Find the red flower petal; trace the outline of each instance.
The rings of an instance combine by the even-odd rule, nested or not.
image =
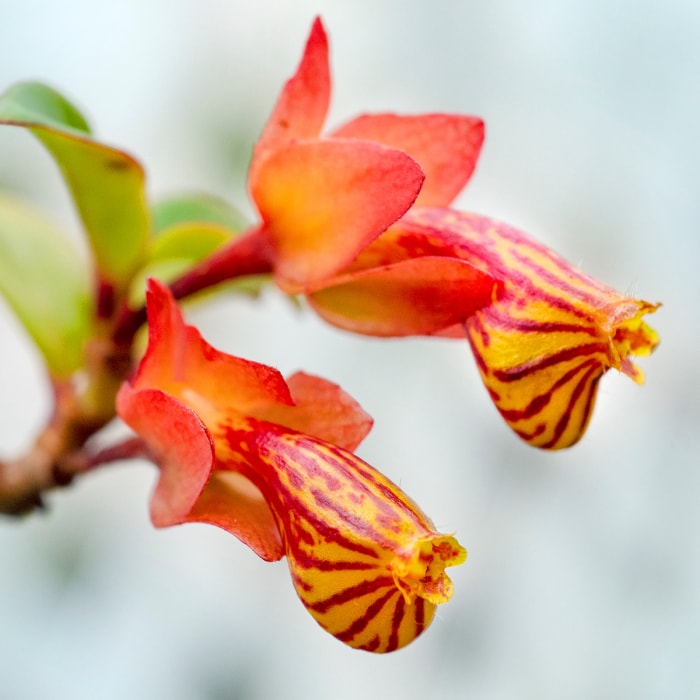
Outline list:
[[[215,471],[214,447],[210,434],[194,411],[176,399],[158,389],[136,390],[126,382],[117,396],[117,408],[119,416],[146,441],[160,469],[160,474],[150,505],[151,519],[155,527],[166,527],[187,522],[203,522],[221,527],[235,536],[266,561],[278,560],[284,553],[278,528],[269,506],[258,489],[242,475],[227,471]]]
[[[183,522],[199,522],[211,524],[221,528],[232,534],[249,547],[260,557],[266,561],[277,561],[285,554],[281,536],[275,519],[267,501],[257,487],[239,472],[216,469],[192,510]]]
[[[415,116],[401,116],[392,114],[361,115],[333,133],[333,137],[353,138],[371,141],[404,151],[418,161],[426,175],[425,182],[414,206],[448,206],[465,186],[473,173],[484,139],[484,122],[478,117],[443,114],[431,114]]]
[[[372,419],[352,397],[341,389],[338,385],[316,376],[299,372],[286,379],[295,403],[289,407],[278,404],[258,413],[257,417],[318,438],[348,450],[354,450],[369,432],[373,423]]]
[[[212,470],[214,459],[214,447],[205,426],[193,411],[171,396],[158,389],[136,389],[128,383],[124,383],[119,391],[116,402],[118,414],[133,430],[141,435],[158,460],[160,477],[151,501],[151,518],[155,527],[164,527],[183,522],[202,491]]]
[[[424,176],[419,165],[405,153],[367,142],[350,140],[324,140],[292,143],[269,154],[260,164],[251,183],[251,191],[269,233],[277,255],[275,270],[280,284],[288,291],[298,291],[305,286],[328,277],[349,263],[366,246],[409,209],[420,189]]]
[[[271,146],[276,147],[291,139],[298,138],[313,138],[319,136],[327,113],[330,97],[330,73],[328,59],[328,42],[326,33],[320,19],[315,19],[300,63],[295,73],[286,83],[256,146],[256,158],[265,149]]]
[[[149,345],[133,383],[135,388],[157,386],[176,396],[184,389],[209,397],[210,402],[243,412],[254,413],[258,408],[277,403],[289,405],[293,403],[289,390],[281,374],[272,367],[229,355],[219,351],[206,343],[195,328],[185,325],[181,312],[168,289],[159,281],[150,278],[147,289],[147,306],[149,321]]]
[[[346,281],[323,288],[309,295],[309,301],[317,312],[327,321],[346,330],[377,336],[398,336],[431,334],[465,319],[491,301],[494,281],[491,276],[478,270],[467,262],[445,257],[420,257],[380,268],[372,269],[345,276]]]

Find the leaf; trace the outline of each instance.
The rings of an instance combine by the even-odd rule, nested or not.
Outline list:
[[[152,208],[153,230],[156,235],[170,228],[180,224],[199,222],[218,224],[223,227],[237,233],[246,228],[248,224],[242,214],[224,200],[206,194],[189,194],[185,195],[169,198],[158,203]]]
[[[169,283],[184,273],[191,267],[231,240],[234,234],[217,224],[199,223],[190,223],[174,226],[166,230],[153,240],[149,250],[148,261],[134,276],[130,289],[128,301],[130,306],[137,307],[144,303],[145,288],[146,280],[150,277]],[[257,297],[263,287],[271,283],[271,275],[251,275],[225,283],[226,289]],[[219,290],[225,287],[218,285]]]
[[[150,276],[169,283],[182,274],[190,267],[208,255],[231,239],[231,233],[219,225],[204,223],[190,223],[172,226],[153,239],[148,251],[147,261],[133,277],[128,299],[130,306],[136,307],[144,303],[145,283]]]
[[[152,207],[154,235],[148,248],[147,261],[134,277],[129,294],[129,304],[133,307],[143,304],[146,280],[151,276],[167,283],[172,281],[231,240],[246,227],[247,223],[242,215],[224,200],[204,194],[188,194],[167,199]],[[227,288],[246,294],[258,294],[262,286],[270,281],[269,274],[264,277],[252,276],[226,284]]]
[[[148,256],[149,262],[175,258],[183,258],[188,260],[192,263],[197,262],[213,252],[232,238],[231,232],[220,225],[194,222],[175,226],[166,230],[153,240]]]
[[[90,128],[86,120],[77,108],[56,91],[49,87],[37,82],[25,82],[14,85],[4,93],[0,99],[3,120],[21,123],[38,123],[53,127],[60,130],[70,130],[90,135]]]
[[[85,227],[98,271],[102,281],[113,285],[119,290],[125,287],[133,273],[142,263],[150,231],[150,223],[144,189],[144,173],[140,164],[127,153],[94,140],[90,137],[87,123],[79,111],[56,91],[40,83],[24,82],[12,87],[0,97],[0,123],[23,127],[31,131],[49,151],[57,163],[69,187]]]
[[[65,378],[83,364],[82,355],[83,346],[90,332],[92,315],[90,285],[86,265],[69,241],[54,228],[51,223],[22,203],[0,195],[0,290],[44,356],[50,373],[55,378]]]

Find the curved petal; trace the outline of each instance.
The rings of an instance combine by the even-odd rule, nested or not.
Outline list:
[[[495,282],[491,276],[478,270],[467,262],[447,257],[421,257],[378,268],[343,276],[341,282],[318,290],[308,296],[311,306],[329,323],[354,332],[379,336],[399,336],[432,334],[444,328],[460,322],[491,301]]]
[[[158,389],[136,389],[128,382],[121,387],[116,400],[117,412],[121,419],[144,439],[160,468],[160,476],[151,501],[151,518],[155,527],[164,527],[184,522],[208,480],[214,463],[214,447],[208,431],[196,413],[176,399]]]
[[[267,561],[278,561],[284,554],[282,539],[275,518],[264,496],[252,482],[240,473],[223,469],[216,469],[194,506],[183,522],[200,522],[217,526],[232,534],[249,547],[261,558]]]
[[[388,652],[407,645],[429,626],[437,604],[446,602],[452,596],[452,585],[445,571],[446,567],[461,564],[466,558],[466,553],[453,536],[436,533],[430,520],[394,483],[350,452],[311,437],[282,430],[269,424],[266,430],[259,429],[256,454],[250,453],[252,476],[267,497],[284,535],[285,550],[295,589],[305,607],[322,627],[348,645],[374,652]],[[227,438],[237,445],[237,435],[233,431]]]
[[[210,434],[196,413],[178,400],[158,389],[135,390],[130,384],[124,383],[117,397],[117,411],[122,420],[140,435],[147,445],[160,470],[159,478],[150,505],[151,519],[155,527],[166,527],[189,522],[202,522],[218,526],[232,534],[248,546],[259,556],[268,561],[278,560],[284,554],[278,528],[268,505],[259,490],[242,475],[226,471],[215,471],[215,448]]]
[[[333,137],[363,139],[401,150],[413,157],[422,167],[426,176],[425,181],[414,206],[436,207],[449,205],[469,181],[475,168],[484,139],[484,121],[478,117],[443,114],[438,113],[413,116],[386,114],[363,115],[346,124],[333,133]]]
[[[623,371],[639,383],[643,378],[628,356],[649,354],[658,344],[658,336],[640,319],[659,306],[626,296],[579,270],[542,244],[507,224],[473,214],[437,209],[415,209],[402,219],[402,228],[413,236],[400,239],[405,243],[432,237],[449,243],[454,255],[491,274],[501,283],[492,303],[477,312],[467,320],[465,327],[483,381],[499,411],[516,434],[531,445],[548,449],[560,449],[574,444],[583,436],[592,412],[600,377],[611,368]]]
[[[229,355],[214,348],[206,342],[195,328],[185,325],[181,311],[166,286],[156,280],[150,279],[147,290],[147,306],[149,322],[149,345],[133,383],[136,388],[156,385],[180,398],[187,392],[188,404],[195,401],[197,395],[207,396],[209,405],[245,412],[252,412],[271,403],[292,404],[292,398],[281,374],[269,366]]]
[[[349,140],[294,142],[273,152],[261,163],[251,184],[251,191],[270,236],[276,255],[275,270],[279,283],[288,291],[297,291],[305,285],[324,279],[344,267],[368,244],[406,212],[415,199],[423,181],[423,174],[418,164],[403,152],[366,142]]]
[[[336,384],[324,379],[298,371],[286,380],[294,401],[294,406],[272,405],[256,413],[256,417],[311,435],[349,450],[354,450],[368,434],[373,424],[372,419],[353,398]]]
[[[257,158],[268,148],[278,146],[289,140],[319,137],[329,107],[331,83],[328,56],[328,39],[321,21],[317,16],[312,26],[302,58],[296,72],[286,83],[257,144],[252,168],[256,167]]]

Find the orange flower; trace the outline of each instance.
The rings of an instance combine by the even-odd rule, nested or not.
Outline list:
[[[390,114],[362,115],[325,136],[321,135],[330,99],[330,78],[327,37],[319,19],[315,20],[301,61],[294,75],[287,82],[255,148],[249,176],[250,192],[263,220],[247,234],[221,250],[172,285],[173,292],[179,297],[236,275],[273,270],[277,284],[288,293],[309,293],[334,283],[360,253],[415,203],[424,206],[446,206],[470,179],[484,138],[484,122],[477,117],[440,114],[405,116]],[[356,304],[360,313],[382,330],[380,334],[428,333],[442,326],[461,321],[490,300],[494,280],[464,261],[423,255],[417,259],[366,270],[356,282]]]
[[[117,400],[118,415],[142,437],[161,471],[151,504],[151,518],[157,527],[197,521],[214,524],[234,534],[265,560],[275,560],[286,554],[295,588],[305,606],[322,627],[350,646],[383,653],[405,646],[431,624],[436,604],[448,601],[453,588],[444,568],[464,562],[467,553],[452,536],[436,532],[430,520],[398,487],[351,452],[371,428],[371,420],[355,401],[334,384],[305,374],[295,374],[287,382],[271,367],[223,354],[206,343],[195,328],[185,325],[179,310],[165,287],[152,280],[148,287],[149,347],[133,380],[123,385]]]
[[[660,341],[657,334],[641,320],[643,316],[656,310],[659,305],[633,299],[583,273],[531,237],[503,223],[477,215],[448,210],[416,208],[369,246],[335,283],[310,295],[310,301],[319,314],[333,324],[352,331],[375,334],[382,329],[367,321],[356,310],[363,300],[358,282],[366,272],[388,262],[414,261],[417,253],[463,260],[496,280],[492,300],[461,323],[443,326],[436,332],[447,337],[468,337],[486,388],[507,423],[524,440],[537,447],[555,449],[570,446],[582,437],[592,412],[599,380],[610,367],[621,371],[641,385],[644,376],[629,356],[650,354]]]
[[[203,272],[196,271],[174,290],[180,294],[192,288],[192,281],[216,271],[220,278],[262,269],[272,270],[280,287],[289,292],[305,294],[312,307],[328,322],[354,332],[378,336],[438,335],[469,338],[485,385],[505,420],[522,439],[535,446],[552,449],[570,446],[582,438],[593,408],[599,378],[611,367],[623,371],[640,384],[643,376],[628,356],[649,354],[659,342],[656,334],[640,318],[659,306],[627,297],[579,271],[528,236],[500,222],[446,208],[472,175],[483,139],[483,123],[477,118],[435,114],[405,118],[389,114],[358,117],[326,138],[319,137],[328,106],[330,84],[326,35],[317,19],[298,70],[287,83],[256,148],[250,175],[251,190],[264,222],[250,234],[214,256]],[[378,151],[387,147],[397,149],[391,159],[377,158],[388,167],[378,180],[356,176]],[[426,179],[414,203],[408,160],[419,162]]]
[[[340,270],[415,202],[424,206],[444,206],[454,198],[471,176],[483,140],[484,128],[481,118],[436,114],[407,117],[390,114],[362,115],[323,138],[321,134],[330,101],[330,77],[327,36],[319,19],[315,19],[299,68],[286,84],[256,146],[249,175],[250,191],[263,219],[262,230],[269,237],[273,250],[273,265],[278,284],[289,291],[300,291]]]

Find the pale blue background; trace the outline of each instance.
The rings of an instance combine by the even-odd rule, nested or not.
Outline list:
[[[480,384],[466,343],[366,340],[333,330],[269,292],[260,303],[227,300],[191,313],[210,341],[231,352],[273,364],[288,373],[300,367],[342,383],[378,421],[360,453],[411,493],[442,529],[455,530],[471,554],[466,565],[454,570],[455,596],[422,639],[399,653],[381,658],[347,649],[319,630],[295,597],[284,563],[267,565],[225,533],[204,525],[154,531],[146,514],[154,470],[146,464],[113,467],[53,496],[49,513],[20,522],[0,520],[0,697],[9,700],[123,700],[427,698],[490,700],[690,699],[700,697],[700,372],[698,368],[700,121],[700,5],[694,2],[613,0],[312,2],[193,0],[106,2],[1,2],[0,7],[0,90],[19,79],[39,78],[61,88],[86,110],[102,137],[137,154],[146,165],[153,196],[188,187],[214,191],[247,208],[243,179],[250,148],[285,78],[294,70],[314,14],[322,12],[331,37],[335,89],[331,124],[363,111],[449,111],[481,114],[487,121],[487,141],[477,173],[458,205],[501,218],[525,229],[609,284],[665,306],[651,320],[664,339],[656,356],[640,361],[648,376],[645,388],[613,374],[605,378],[586,440],[570,451],[547,455],[518,442],[502,423]],[[48,405],[37,356],[4,306],[0,306],[0,452],[18,454],[44,420]],[[0,131],[0,184],[42,206],[78,238],[79,228],[56,170],[38,144],[15,130]]]

